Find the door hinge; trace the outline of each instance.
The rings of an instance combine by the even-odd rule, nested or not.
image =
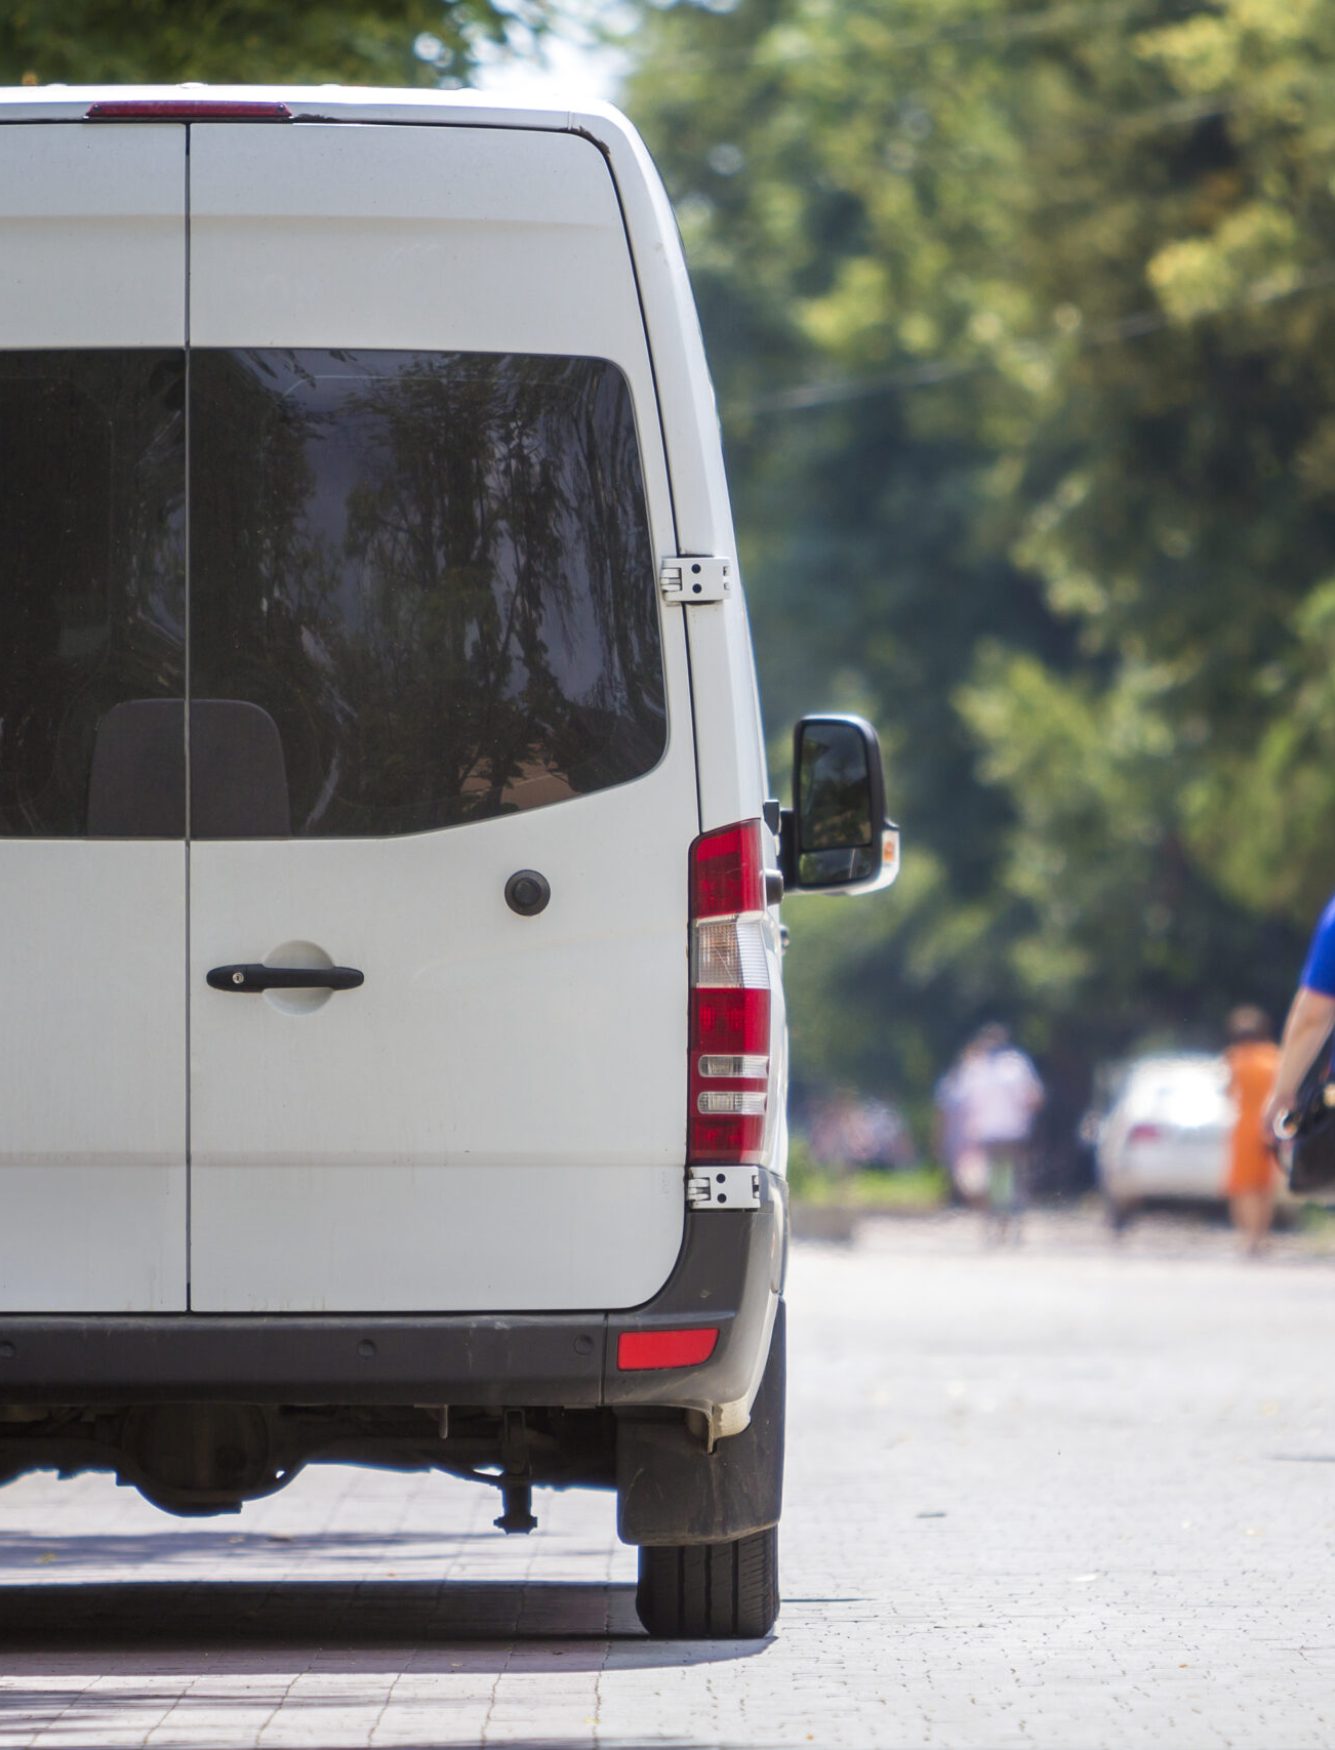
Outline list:
[[[670,600],[687,602],[717,602],[731,593],[734,562],[728,558],[704,556],[675,556],[662,559],[660,570],[660,585],[664,596]]]
[[[695,1209],[756,1209],[760,1207],[760,1172],[756,1166],[734,1166],[730,1167],[704,1167],[691,1169],[688,1173],[686,1194],[688,1207]]]

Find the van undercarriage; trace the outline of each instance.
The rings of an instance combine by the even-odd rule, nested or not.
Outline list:
[[[168,1513],[196,1517],[232,1512],[283,1487],[308,1463],[358,1464],[407,1471],[437,1470],[494,1485],[505,1494],[507,1511],[532,1486],[616,1486],[615,1414],[606,1410],[448,1408],[444,1406],[319,1405],[169,1402],[110,1406],[7,1406],[0,1410],[0,1482],[40,1467],[69,1475],[92,1471],[110,1472]]]

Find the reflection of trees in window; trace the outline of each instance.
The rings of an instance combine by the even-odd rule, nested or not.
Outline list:
[[[623,378],[601,361],[477,355],[197,354],[195,542],[195,695],[246,697],[272,710],[287,742],[295,831],[320,834],[416,831],[583,793],[645,772],[661,754],[665,730],[655,591],[634,425]],[[220,560],[201,600],[207,547]]]
[[[280,726],[291,788],[304,795],[319,789],[318,727],[325,715],[338,712],[338,702],[328,697],[328,673],[309,655],[310,630],[326,620],[338,586],[319,528],[306,513],[318,481],[307,452],[318,431],[319,419],[291,389],[302,380],[295,354],[195,352],[191,361],[191,696],[247,700],[265,708]]]
[[[65,836],[86,832],[88,779],[97,724],[111,706],[126,699],[179,697],[183,689],[184,578],[181,530],[184,489],[184,359],[181,353],[79,351],[0,354],[0,835]]]
[[[836,725],[823,734],[808,727],[802,745],[802,842],[805,849],[813,851],[868,845],[868,773],[866,748],[858,731]]]

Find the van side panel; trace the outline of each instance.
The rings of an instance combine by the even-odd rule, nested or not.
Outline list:
[[[714,392],[676,222],[660,178],[639,135],[616,110],[601,108],[572,116],[572,125],[596,139],[608,153],[621,201],[654,361],[660,412],[671,477],[678,552],[737,557]],[[706,830],[759,815],[767,790],[758,693],[744,598],[739,584],[723,603],[694,605],[688,613],[702,825]]]
[[[665,189],[641,139],[625,117],[611,108],[601,107],[571,116],[572,125],[603,145],[616,178],[653,356],[664,439],[670,467],[679,552],[737,556],[714,392],[680,238]],[[708,830],[759,816],[770,793],[753,651],[741,583],[723,600],[686,609],[702,828]],[[767,1165],[783,1173],[787,1154],[786,1098],[788,1059],[777,908],[772,910],[766,940],[771,989],[772,1122],[766,1134]]]

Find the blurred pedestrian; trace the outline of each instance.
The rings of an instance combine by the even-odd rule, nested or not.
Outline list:
[[[934,1089],[935,1125],[935,1154],[947,1172],[954,1195],[969,1207],[981,1208],[987,1183],[986,1163],[979,1151],[970,1149],[966,1128],[966,1113],[960,1090],[964,1066],[978,1050],[972,1039],[962,1050],[946,1073],[939,1078]]]
[[[1006,1028],[994,1022],[981,1029],[960,1064],[954,1094],[959,1103],[963,1139],[962,1164],[973,1156],[981,1161],[985,1176],[981,1200],[989,1235],[998,1239],[1019,1236],[1019,1223],[1027,1188],[1033,1127],[1045,1097],[1043,1085],[1030,1058],[1011,1043]]]
[[[1260,1008],[1246,1005],[1233,1009],[1227,1020],[1228,1047],[1225,1055],[1230,1077],[1229,1089],[1236,1110],[1225,1186],[1233,1222],[1249,1256],[1262,1253],[1272,1225],[1276,1188],[1275,1136],[1262,1130],[1262,1120],[1281,1056],[1268,1018]]]

